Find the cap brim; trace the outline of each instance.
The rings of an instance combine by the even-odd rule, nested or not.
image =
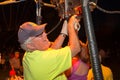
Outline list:
[[[45,27],[47,24],[47,23],[44,24],[38,25],[38,29],[39,28],[37,32],[36,30],[36,34],[34,36],[40,35],[43,31],[44,33]]]

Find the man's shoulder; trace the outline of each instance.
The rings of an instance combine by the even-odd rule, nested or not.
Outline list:
[[[108,71],[112,72],[111,71],[111,69],[109,67],[102,65],[102,69]]]

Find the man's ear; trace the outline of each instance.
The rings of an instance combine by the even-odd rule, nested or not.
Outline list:
[[[27,46],[26,47],[31,50],[34,50],[35,48],[33,44],[29,43],[25,45]]]

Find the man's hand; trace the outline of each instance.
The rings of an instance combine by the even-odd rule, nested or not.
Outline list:
[[[63,34],[68,35],[67,26],[67,20],[64,20],[61,32]]]
[[[81,26],[77,21],[75,24],[74,22],[74,27],[76,31],[79,31],[81,27]]]

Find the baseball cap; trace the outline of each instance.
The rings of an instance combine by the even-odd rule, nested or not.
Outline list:
[[[36,23],[32,22],[26,22],[24,23],[20,26],[20,27],[18,31],[18,40],[22,45],[25,41],[26,40],[30,37],[33,37],[39,35],[44,31],[46,24],[37,25]]]

